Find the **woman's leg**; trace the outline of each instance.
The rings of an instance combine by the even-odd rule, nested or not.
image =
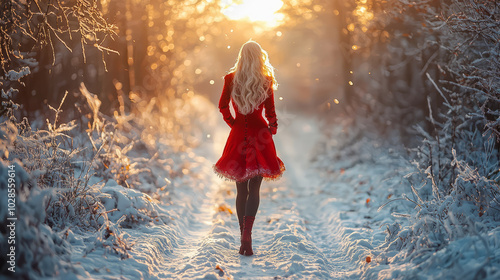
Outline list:
[[[248,195],[248,186],[249,180],[247,180],[243,182],[236,182],[237,189],[236,202],[236,210],[239,223],[240,227],[240,233],[242,232],[243,228],[243,222],[245,214]]]
[[[263,177],[261,176],[257,176],[255,177],[254,177],[249,180],[248,189],[248,197],[246,203],[245,215],[247,216],[251,216],[255,217],[257,213],[260,201],[260,188]]]
[[[261,176],[256,176],[258,177],[251,178],[248,183],[248,197],[246,202],[246,206],[244,220],[243,230],[241,240],[241,245],[239,253],[248,256],[253,255],[252,242],[251,234],[255,218],[259,205],[260,199],[259,195],[262,178]]]

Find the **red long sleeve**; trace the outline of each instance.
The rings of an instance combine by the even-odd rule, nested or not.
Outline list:
[[[232,80],[228,74],[224,77],[225,81],[221,97],[219,101],[219,109],[223,116],[224,121],[225,121],[231,128],[233,124],[235,119],[234,118],[231,114],[229,106],[229,103],[231,99],[231,94],[232,88],[231,84]]]
[[[264,102],[266,119],[268,120],[271,131],[272,134],[276,134],[277,126],[278,126],[277,122],[276,111],[275,113],[274,93],[272,87],[270,87],[268,91],[269,92],[269,96]]]

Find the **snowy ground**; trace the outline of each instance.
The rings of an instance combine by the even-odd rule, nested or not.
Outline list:
[[[286,113],[275,138],[278,154],[285,163],[287,170],[280,181],[262,183],[261,202],[253,232],[254,257],[239,256],[239,230],[234,206],[235,190],[234,184],[218,178],[212,171],[212,165],[221,154],[229,129],[220,119],[214,130],[208,130],[211,135],[201,135],[203,142],[198,148],[181,154],[174,162],[189,162],[182,170],[183,176],[172,177],[167,189],[169,193],[156,200],[138,191],[120,186],[112,180],[100,189],[100,198],[106,208],[109,222],[98,233],[67,229],[62,237],[72,244],[71,267],[60,274],[60,279],[335,279],[415,279],[422,275],[441,275],[452,280],[461,275],[445,269],[451,265],[448,261],[437,262],[430,253],[423,266],[399,261],[397,248],[385,251],[386,229],[396,221],[391,212],[411,212],[414,206],[402,203],[392,204],[380,211],[376,210],[391,197],[396,197],[407,191],[401,181],[401,173],[396,149],[375,148],[362,139],[349,144],[344,154],[336,140],[344,132],[341,128],[332,130],[335,135],[322,135],[314,118]],[[440,260],[453,260],[457,258],[465,264],[484,265],[484,254],[467,254],[463,256],[445,250],[434,256],[443,256]],[[330,154],[318,154],[311,163],[311,156],[319,145],[327,145],[326,150],[340,155],[338,161]],[[169,177],[160,160],[149,166],[158,177]],[[498,261],[499,252],[489,256],[489,264]],[[475,271],[468,269],[468,279],[474,279]]]
[[[239,235],[237,218],[234,212],[235,185],[219,178],[212,172],[212,166],[221,154],[229,129],[215,113],[199,137],[202,143],[198,148],[177,154],[167,153],[167,159],[161,156],[152,159],[148,165],[157,180],[170,179],[162,195],[151,197],[135,189],[124,188],[111,179],[102,186],[101,178],[94,178],[95,194],[107,211],[100,219],[101,229],[97,232],[72,226],[54,234],[69,242],[70,257],[60,259],[59,279],[426,279],[438,277],[448,279],[496,279],[500,272],[497,268],[500,263],[500,234],[498,223],[485,224],[493,229],[485,235],[464,236],[437,251],[421,250],[415,258],[409,258],[401,248],[404,237],[413,224],[401,218],[392,217],[392,213],[413,213],[416,206],[401,200],[378,211],[379,206],[410,191],[402,176],[408,173],[407,167],[400,158],[401,152],[397,147],[388,149],[376,141],[343,130],[340,125],[329,132],[320,131],[317,120],[311,117],[282,113],[279,132],[275,137],[276,147],[287,168],[283,179],[273,182],[263,182],[261,190],[261,202],[253,232],[254,255],[250,257],[238,255]],[[394,228],[397,221],[402,229],[394,232],[397,236],[388,235]],[[175,168],[178,175],[172,176],[170,168]],[[160,151],[163,145],[160,138],[158,145]],[[149,189],[146,182],[140,188]]]
[[[372,210],[365,203],[366,194],[357,191],[341,180],[326,183],[310,166],[309,157],[320,134],[315,119],[291,115],[291,119],[281,124],[279,133],[275,138],[278,153],[285,163],[287,170],[281,180],[273,182],[264,182],[261,191],[261,202],[253,233],[254,256],[249,257],[238,255],[239,241],[238,221],[234,209],[235,190],[234,183],[224,181],[213,174],[211,167],[221,152],[229,129],[220,123],[206,143],[193,151],[189,173],[172,181],[170,199],[157,202],[158,219],[136,226],[113,227],[114,234],[130,246],[129,257],[121,260],[121,255],[109,253],[109,246],[97,246],[96,236],[71,233],[68,239],[74,248],[71,259],[75,273],[62,274],[62,278],[147,279],[349,279],[359,279],[373,239],[383,240],[383,235],[372,236],[372,232],[366,225],[365,218]],[[109,181],[102,191],[114,197],[118,196],[116,204],[109,206],[118,208],[116,219],[122,214],[137,206],[142,196],[134,190],[125,189]],[[366,180],[355,174],[358,181]],[[114,212],[110,212],[111,220]]]

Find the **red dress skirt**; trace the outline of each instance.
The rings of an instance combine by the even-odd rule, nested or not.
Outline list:
[[[214,166],[214,171],[220,176],[232,181],[241,182],[260,175],[266,180],[272,180],[280,178],[285,170],[285,167],[281,159],[277,157],[276,151],[270,128],[268,122],[276,126],[277,122],[274,104],[274,95],[271,87],[268,92],[268,98],[251,113],[244,115],[239,112],[235,102],[232,103],[236,113],[236,117],[232,117],[229,107],[229,103],[231,99],[232,81],[234,77],[234,72],[225,76],[225,81],[224,88],[219,103],[219,108],[223,116],[225,121],[231,128],[223,153],[221,157]],[[262,112],[264,108],[267,121],[264,118]]]

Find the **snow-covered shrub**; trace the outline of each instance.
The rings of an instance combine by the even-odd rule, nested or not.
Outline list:
[[[58,124],[60,109],[65,99],[63,99],[58,109],[51,107],[49,108],[55,112],[55,118],[51,123],[47,118],[47,129],[41,129],[33,131],[27,119],[18,124],[19,134],[11,150],[11,156],[20,159],[28,171],[42,188],[47,187],[51,187],[58,188],[69,185],[67,182],[71,176],[73,178],[71,160],[78,151],[71,148],[71,138],[66,132],[75,128],[76,126],[74,121],[67,123]]]
[[[38,204],[32,206],[33,211],[37,211],[37,225],[31,227],[29,232],[39,230],[36,237],[45,240],[50,237],[52,241],[48,242],[47,255],[42,261],[38,255],[39,249],[30,246],[22,249],[44,269],[30,263],[31,267],[19,266],[24,272],[39,276],[52,276],[54,271],[64,265],[67,253],[65,239],[75,240],[75,235],[96,231],[97,236],[86,240],[88,254],[96,248],[106,248],[106,252],[127,258],[132,245],[127,239],[129,235],[121,233],[121,228],[131,228],[145,224],[161,224],[170,222],[170,218],[160,213],[157,198],[168,196],[170,189],[165,187],[172,182],[168,179],[183,176],[191,172],[196,172],[196,157],[190,149],[206,138],[205,125],[214,120],[205,116],[205,121],[201,121],[204,106],[212,106],[206,99],[193,97],[174,104],[173,109],[163,109],[153,100],[145,102],[138,106],[135,116],[123,112],[111,118],[99,112],[99,98],[87,92],[89,97],[85,106],[80,106],[82,118],[66,122],[61,119],[61,105],[57,108],[50,107],[53,117],[43,125],[38,124],[31,126],[27,119],[17,123],[15,118],[5,119],[0,126],[0,142],[4,156],[10,160],[22,162],[31,179],[25,183],[27,201],[35,200]],[[175,128],[180,135],[170,135],[171,124],[178,118],[183,119],[182,127]],[[25,216],[34,215],[34,212],[19,212],[26,221]],[[161,177],[166,169],[169,177]],[[114,170],[120,170],[123,177]]]
[[[466,280],[476,277],[492,277],[500,272],[491,260],[496,258],[493,248],[498,247],[492,235],[500,220],[500,209],[498,201],[500,197],[499,181],[500,156],[495,146],[498,135],[491,130],[485,129],[487,122],[479,113],[480,109],[471,93],[458,86],[456,91],[442,88],[432,81],[436,88],[443,97],[445,110],[438,109],[436,118],[429,102],[429,121],[433,129],[429,132],[418,126],[417,130],[423,139],[421,146],[413,150],[411,156],[415,171],[405,176],[411,188],[411,192],[401,197],[413,204],[414,210],[407,213],[393,213],[403,219],[388,227],[386,242],[378,248],[383,250],[379,257],[389,256],[390,261],[394,263],[403,263],[410,260],[416,264],[413,275],[431,265],[443,265],[461,270]],[[484,248],[476,251],[477,263],[466,268],[460,265],[468,259],[461,251],[480,247]],[[433,254],[444,255],[448,262],[436,262]],[[462,248],[456,245],[466,241],[468,245]]]
[[[98,234],[91,242],[87,247],[85,251],[85,254],[91,253],[93,251],[97,248],[105,248],[106,252],[118,255],[121,259],[125,259],[130,257],[128,252],[133,244],[129,244],[120,229],[120,225],[123,220],[125,220],[125,216],[124,216],[118,220],[117,223],[113,223],[108,220],[104,222],[100,229],[98,230]]]
[[[0,116],[12,116],[14,112],[20,108],[19,104],[14,102],[13,99],[19,91],[15,84],[19,83],[21,79],[30,74],[30,66],[23,66],[24,67],[19,67],[18,71],[12,69],[8,70],[4,76],[0,76],[0,100],[2,108],[0,112]],[[31,66],[35,66],[37,64],[29,60],[21,60]]]
[[[410,182],[414,187],[414,195],[418,200],[418,204],[422,205],[427,202],[440,206],[434,211],[426,210],[426,214],[438,220],[448,219],[451,211],[455,217],[480,217],[487,212],[492,216],[498,216],[498,208],[492,207],[492,203],[496,205],[499,193],[498,186],[499,153],[495,146],[499,140],[495,122],[490,117],[500,115],[500,110],[491,104],[499,101],[498,89],[500,85],[498,56],[493,55],[499,51],[498,40],[500,36],[493,30],[500,25],[490,17],[500,6],[495,2],[480,3],[476,1],[465,0],[441,5],[442,14],[431,24],[442,27],[439,44],[449,53],[440,60],[448,60],[448,64],[442,64],[442,68],[449,72],[446,80],[434,81],[428,73],[426,76],[443,100],[443,105],[434,109],[428,99],[430,131],[417,126],[417,130],[424,140],[422,145],[416,150],[414,163],[417,169],[417,174],[409,175]],[[478,34],[477,30],[484,31]]]
[[[135,113],[123,111],[123,106],[111,117],[102,114],[99,110],[101,102],[95,94],[89,92],[82,83],[80,90],[86,101],[86,109],[78,108],[85,115],[91,115],[86,120],[88,128],[86,137],[78,139],[82,146],[87,146],[85,158],[93,158],[91,163],[93,175],[101,177],[105,180],[115,180],[118,184],[134,188],[139,188],[150,193],[156,192],[160,188],[166,186],[166,181],[155,176],[147,165],[150,158],[144,158],[144,154],[148,154],[152,157],[156,157],[159,150],[157,136],[164,131],[161,126],[163,118],[173,118],[172,114],[162,115],[155,110],[156,99],[140,102],[134,108]],[[138,150],[145,153],[140,155],[136,154],[129,154]],[[143,184],[146,179],[148,184]],[[87,145],[89,140],[91,145]],[[167,145],[166,149],[171,149]]]
[[[158,222],[167,222],[169,217],[161,216],[159,215],[158,206],[150,196],[142,192],[136,190],[123,187],[113,180],[109,180],[106,185],[99,189],[97,193],[92,194],[101,202],[105,209],[104,213],[101,218],[115,223],[119,222],[122,227],[132,227],[137,224],[141,223]]]
[[[33,279],[40,276],[49,277],[57,276],[62,271],[69,268],[69,244],[64,240],[45,223],[47,215],[45,211],[47,197],[49,197],[53,191],[52,189],[41,189],[32,181],[20,162],[16,161],[9,164],[0,159],[0,195],[5,201],[0,208],[0,246],[2,254],[7,254],[9,246],[15,246],[15,274],[7,270],[10,265],[4,258],[0,265],[0,270],[2,275],[16,275],[11,279]],[[13,171],[15,182],[16,195],[15,200],[15,217],[18,219],[15,222],[15,245],[7,242],[10,233],[7,224],[12,223],[7,218],[12,217],[9,213],[7,205],[8,183],[8,175],[9,171]]]
[[[460,99],[470,99],[475,107],[470,116],[481,118],[486,123],[484,129],[490,131],[499,141],[500,137],[500,52],[499,35],[500,23],[497,17],[500,6],[500,2],[494,1],[461,0],[452,2],[447,6],[443,5],[443,9],[439,24],[443,25],[442,39],[440,43],[441,47],[447,50],[449,54],[446,63],[441,64],[452,78],[442,82],[445,92],[455,91],[460,94]]]
[[[102,208],[97,200],[87,195],[89,186],[88,182],[89,176],[83,172],[77,173],[75,162],[80,150],[73,145],[73,138],[68,134],[76,128],[76,122],[60,123],[60,114],[64,98],[57,109],[50,107],[55,114],[54,120],[46,122],[47,129],[41,129],[33,130],[27,119],[16,124],[18,133],[17,138],[7,148],[10,159],[17,159],[22,162],[34,182],[42,189],[51,189],[45,200],[47,216],[45,221],[50,227],[63,228],[74,222],[83,226],[99,227],[97,220],[99,212]],[[4,125],[13,125],[11,121],[5,121]]]
[[[484,219],[491,219],[498,220],[500,213],[497,202],[500,197],[499,182],[500,177],[499,170],[499,156],[495,149],[495,137],[483,137],[476,129],[472,132],[467,130],[461,131],[454,140],[449,131],[443,129],[434,140],[426,140],[422,146],[417,150],[416,158],[413,162],[416,171],[406,176],[411,186],[412,192],[404,198],[415,203],[417,219],[424,217],[429,217],[438,221],[443,225],[444,221],[451,218],[467,219],[472,217],[472,221]],[[453,235],[452,231],[447,234],[446,240],[450,240],[448,235]],[[447,153],[447,149],[451,149],[451,153]]]
[[[494,234],[500,220],[500,196],[499,181],[500,155],[497,148],[499,139],[497,119],[500,114],[498,106],[499,70],[498,56],[493,58],[498,51],[498,33],[493,30],[500,25],[490,17],[499,7],[498,3],[491,2],[483,3],[465,0],[441,5],[441,14],[432,24],[441,28],[439,44],[446,52],[437,63],[446,78],[435,82],[428,73],[427,78],[443,101],[442,105],[438,106],[428,100],[429,115],[428,130],[417,126],[417,131],[423,140],[421,145],[412,154],[415,171],[406,176],[412,192],[402,197],[414,204],[414,212],[394,214],[399,217],[405,218],[388,227],[386,243],[379,248],[385,250],[380,257],[400,250],[390,261],[397,263],[412,261],[416,264],[414,271],[422,271],[432,263],[458,269],[465,279],[492,277],[500,273],[493,260],[498,257]],[[466,267],[460,265],[468,260],[466,251],[474,248],[477,262]],[[436,261],[435,255],[446,256],[447,262]],[[456,245],[464,242],[468,245],[461,247]]]
[[[377,248],[378,259],[397,265],[403,265],[411,260],[414,265],[410,271],[390,275],[389,279],[404,278],[418,274],[423,277],[436,276],[435,269],[446,267],[448,272],[439,272],[444,277],[461,275],[461,279],[478,279],[489,278],[494,279],[500,275],[500,271],[494,260],[499,258],[497,238],[500,218],[499,160],[498,155],[493,152],[494,142],[490,139],[482,142],[480,133],[474,142],[479,145],[471,156],[458,155],[456,149],[452,150],[452,161],[448,162],[455,175],[450,176],[450,186],[442,187],[443,181],[438,181],[437,175],[431,173],[432,165],[407,176],[410,182],[419,182],[421,186],[410,185],[412,192],[401,197],[413,205],[413,212],[392,214],[399,220],[387,226],[387,235],[384,243]],[[367,270],[367,274],[375,273],[375,270]]]
[[[9,149],[13,144],[17,136],[18,132],[18,130],[15,124],[9,121],[5,121],[0,124],[0,156],[3,157],[8,157],[9,155]]]
[[[353,63],[353,73],[368,72],[364,80],[354,80],[353,94],[352,112],[356,113],[354,127],[344,126],[349,141],[345,146],[342,138],[330,140],[342,143],[322,150],[339,149],[343,151],[318,153],[318,157],[340,160],[350,167],[349,162],[370,161],[375,153],[359,144],[365,136],[373,140],[367,143],[390,137],[400,131],[404,143],[410,146],[408,155],[401,153],[407,160],[406,169],[412,171],[401,175],[403,192],[387,198],[381,203],[393,212],[394,221],[387,221],[386,241],[373,251],[377,256],[367,270],[366,278],[393,279],[427,277],[439,278],[459,275],[466,279],[496,278],[500,273],[497,267],[499,255],[498,237],[500,216],[499,132],[500,112],[500,33],[500,23],[496,16],[500,8],[500,2],[467,0],[449,1],[422,1],[393,0],[367,3],[375,16],[365,35],[355,27],[352,32],[362,37],[377,37],[355,42],[373,56],[358,56]],[[399,264],[406,272],[393,269]],[[374,135],[374,130],[369,127],[376,127],[380,133]],[[332,170],[325,162],[321,168]],[[402,267],[412,261],[412,268]],[[439,267],[441,272],[437,275],[434,269]],[[382,185],[376,192],[384,191]],[[394,268],[384,268],[387,263]],[[374,264],[382,265],[375,269]]]
[[[87,99],[89,114],[83,109],[79,109],[85,114],[92,116],[86,120],[89,128],[87,132],[91,145],[84,153],[92,149],[92,157],[97,157],[92,166],[96,176],[102,177],[107,180],[114,180],[120,184],[134,188],[156,196],[175,177],[185,176],[189,169],[182,157],[194,156],[191,149],[210,137],[208,133],[210,127],[215,125],[215,120],[207,107],[213,107],[212,103],[202,96],[193,96],[182,98],[172,98],[165,96],[156,97],[147,100],[135,93],[130,93],[135,106],[131,112],[125,112],[121,105],[111,118],[99,112],[100,101],[96,95],[91,93],[82,85],[81,93]],[[156,169],[168,169],[170,178],[156,176]],[[161,160],[164,164],[158,164]]]

